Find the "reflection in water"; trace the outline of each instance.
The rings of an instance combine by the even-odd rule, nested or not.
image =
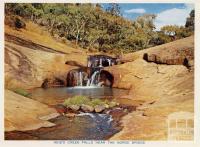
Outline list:
[[[82,88],[84,87],[62,87],[57,88],[50,88],[46,89],[40,88],[33,89],[31,93],[32,93],[31,98],[36,99],[36,100],[50,105],[58,103],[62,103],[64,99],[77,95],[81,95],[88,96],[92,98],[96,98],[115,97],[119,97],[123,95],[127,95],[128,94],[128,90],[114,88],[104,87],[94,87],[90,88],[86,87]]]
[[[18,131],[8,132],[6,134],[6,139],[17,140],[47,140],[103,140],[107,139],[114,134],[120,131],[120,129],[122,128],[114,126],[117,124],[112,123],[112,119],[110,115],[106,114],[98,114],[86,113],[73,118],[70,118],[63,116],[50,120],[52,122],[58,125],[56,127],[46,128],[41,128],[37,130],[31,131],[26,131],[22,132]]]

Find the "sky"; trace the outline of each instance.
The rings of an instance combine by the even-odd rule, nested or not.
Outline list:
[[[179,25],[177,26],[185,25],[186,19],[188,17],[191,10],[194,9],[194,5],[193,4],[179,3],[125,3],[127,4],[120,3],[119,5],[121,9],[122,16],[126,18],[127,19],[134,20],[139,16],[141,16],[148,13],[149,14],[156,14],[157,17],[156,18],[154,23],[156,27],[156,30],[160,30],[161,27],[167,25]],[[102,4],[102,5],[105,10],[108,6],[108,4]]]

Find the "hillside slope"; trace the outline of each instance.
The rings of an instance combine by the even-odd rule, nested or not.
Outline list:
[[[132,61],[138,58],[143,58],[144,53],[152,54],[157,55],[159,55],[160,58],[167,59],[176,59],[181,57],[181,58],[185,57],[189,57],[189,59],[193,59],[194,57],[194,36],[191,36],[186,38],[174,41],[166,44],[160,45],[150,48],[135,52],[136,53],[131,53],[124,55],[122,60],[128,61]]]
[[[65,64],[66,61],[72,61],[70,60],[76,61],[81,64],[86,64],[86,58],[87,60],[86,52],[83,50],[69,46],[51,37],[46,30],[42,28],[37,25],[27,21],[26,29],[17,30],[8,26],[5,26],[5,83],[6,88],[10,88],[8,89],[19,87],[26,88],[40,87],[46,78],[54,78],[59,77],[57,78],[65,79],[66,74],[68,70],[72,69],[73,67]]]

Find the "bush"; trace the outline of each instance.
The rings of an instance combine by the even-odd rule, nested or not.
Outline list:
[[[90,105],[94,106],[98,105],[102,105],[106,104],[105,101],[98,99],[92,99],[90,103]]]
[[[26,24],[25,23],[22,19],[18,18],[16,18],[15,21],[15,27],[19,29],[22,28],[26,28]]]
[[[80,106],[82,104],[86,104],[90,102],[90,99],[84,96],[74,96],[74,97],[66,99],[64,102],[65,107],[66,106],[75,105],[79,105]]]
[[[13,91],[18,94],[23,96],[28,97],[32,94],[30,93],[25,90],[21,88],[16,88],[18,89],[14,89]]]
[[[13,27],[19,29],[24,28],[25,29],[26,28],[26,24],[24,20],[23,19],[19,17],[14,15],[9,15],[11,16],[5,16],[5,24],[11,27]]]
[[[89,99],[88,97],[84,96],[76,96],[69,98],[65,100],[63,104],[66,106],[75,105],[81,106],[83,104],[95,107],[95,106],[100,105],[110,105],[108,106],[112,107],[116,106],[116,102],[111,102],[113,101],[109,102],[108,100],[94,99]]]

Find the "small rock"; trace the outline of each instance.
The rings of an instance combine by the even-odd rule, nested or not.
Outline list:
[[[104,106],[107,110],[109,107],[109,105],[108,104],[104,104]]]
[[[124,109],[125,114],[127,111],[128,113],[128,109]]]
[[[50,119],[58,117],[60,114],[58,113],[52,113],[48,115],[46,115],[39,117],[39,119],[44,120],[50,120]]]
[[[61,104],[59,104],[55,106],[55,110],[56,109],[58,113],[63,114],[67,112],[67,108],[63,105]]]
[[[101,105],[96,105],[94,108],[96,113],[99,113],[103,111],[104,109],[105,111],[105,106]]]
[[[80,108],[80,106],[76,105],[71,105],[68,107],[74,111],[78,111]]]
[[[117,106],[117,103],[115,102],[110,102],[109,104],[109,108],[110,106],[111,108]]]
[[[110,111],[109,114],[110,115],[111,115],[114,120],[120,120],[120,118],[127,114],[127,113],[122,110],[124,109],[114,109]]]
[[[84,112],[93,112],[94,110],[94,108],[93,107],[88,105],[83,104],[82,103],[81,108]]]
[[[65,115],[65,116],[70,117],[75,117],[77,115],[74,113],[68,113],[66,114]]]

